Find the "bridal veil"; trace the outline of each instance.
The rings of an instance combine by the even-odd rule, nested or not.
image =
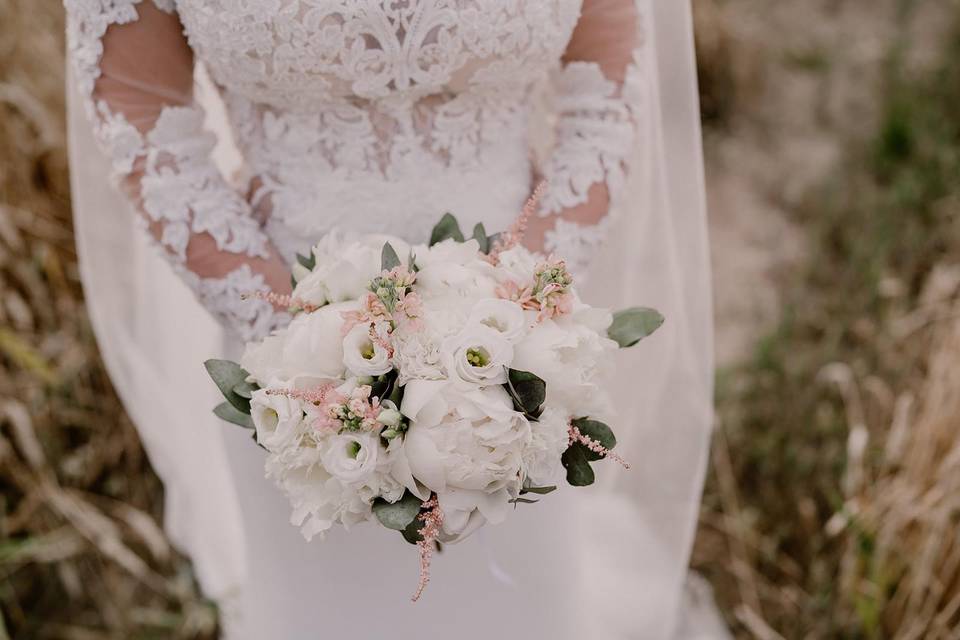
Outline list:
[[[611,467],[600,472],[585,514],[575,522],[583,544],[572,550],[583,568],[584,607],[599,638],[632,638],[642,628],[644,638],[672,638],[681,613],[681,598],[696,524],[712,420],[712,310],[698,103],[689,0],[638,0],[644,16],[643,37],[647,39],[643,95],[649,106],[620,211],[614,211],[609,242],[590,266],[588,300],[615,308],[639,303],[659,309],[667,318],[664,328],[638,348],[621,354],[618,365],[619,453],[633,464],[629,473]],[[165,526],[172,540],[192,557],[201,585],[210,596],[225,600],[245,579],[243,532],[225,452],[220,431],[211,427],[210,409],[217,403],[217,391],[208,381],[201,362],[236,348],[150,244],[125,199],[111,187],[109,162],[99,150],[72,82],[69,103],[70,152],[76,237],[89,312],[105,362],[129,414],[136,423],[149,456],[166,489]],[[221,144],[215,156],[227,176],[241,167],[216,91],[198,74],[208,116],[207,126],[218,133]],[[546,147],[548,136],[543,132],[533,146]],[[546,105],[541,123],[550,119]]]

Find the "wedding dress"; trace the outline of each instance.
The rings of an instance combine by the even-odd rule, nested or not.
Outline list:
[[[194,562],[201,585],[222,607],[226,638],[265,638],[670,638],[687,626],[681,600],[704,470],[711,415],[711,315],[700,152],[688,1],[673,0],[66,0],[71,71],[71,155],[77,235],[88,305],[104,358],[166,490],[165,527]],[[619,448],[634,470],[603,469],[592,488],[560,491],[445,551],[435,559],[432,583],[421,603],[410,604],[417,556],[400,538],[363,525],[308,544],[291,523],[285,498],[263,476],[263,454],[240,429],[221,424],[209,413],[218,395],[200,365],[208,357],[237,357],[240,344],[289,320],[264,300],[243,300],[240,295],[277,286],[274,264],[290,262],[331,229],[392,234],[422,243],[442,213],[452,211],[467,229],[480,221],[491,231],[508,227],[529,195],[539,173],[548,181],[539,212],[548,225],[543,242],[585,277],[588,301],[613,307],[639,303],[659,308],[669,318],[662,332],[618,363]],[[121,189],[106,188],[108,172]]]

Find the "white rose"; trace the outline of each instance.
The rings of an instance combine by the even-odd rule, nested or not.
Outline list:
[[[523,310],[517,303],[507,300],[491,298],[481,300],[475,304],[471,310],[468,322],[472,324],[487,326],[501,334],[504,338],[513,343],[520,339],[526,332],[529,324]]]
[[[510,366],[514,356],[514,346],[498,331],[484,325],[477,324],[465,327],[460,333],[445,340],[442,351],[448,374],[453,378],[468,384],[483,385],[502,385],[507,379],[506,367]]]
[[[537,487],[554,486],[561,482],[564,472],[561,462],[561,457],[568,447],[569,416],[565,411],[555,408],[547,408],[537,422],[531,423],[531,440],[522,455],[525,475],[530,485]]]
[[[275,452],[295,443],[300,434],[304,416],[303,407],[299,400],[276,394],[268,394],[266,390],[261,389],[253,392],[251,400],[251,417],[256,428],[257,442],[270,451]]]
[[[371,339],[369,325],[363,323],[353,328],[343,339],[343,364],[349,371],[358,376],[378,376],[386,373],[393,368],[388,351],[380,344]]]
[[[359,309],[358,303],[351,302],[329,305],[311,313],[301,313],[284,329],[258,343],[249,343],[240,364],[263,386],[292,385],[305,378],[308,383],[341,378],[344,372],[341,328],[343,324],[342,312]]]
[[[376,471],[380,445],[378,435],[366,432],[346,432],[337,435],[333,435],[325,439],[321,456],[322,462],[328,473],[345,483],[355,483],[367,481]]]

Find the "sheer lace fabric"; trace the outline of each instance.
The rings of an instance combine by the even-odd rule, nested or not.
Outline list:
[[[638,10],[633,0],[402,0],[395,2],[360,0],[178,0],[67,0],[71,53],[82,91],[90,97],[91,114],[128,192],[173,261],[210,308],[248,336],[279,322],[266,303],[241,302],[229,282],[252,290],[266,288],[256,260],[270,257],[271,241],[288,261],[303,243],[347,222],[358,231],[395,233],[421,239],[444,209],[466,216],[485,208],[502,211],[497,221],[506,227],[530,191],[531,171],[527,134],[531,88],[545,75],[554,73],[557,146],[541,171],[549,184],[540,213],[557,221],[546,233],[545,248],[563,254],[581,271],[604,237],[602,221],[620,191],[643,105],[634,87],[642,52]],[[204,62],[225,99],[235,136],[250,173],[258,178],[252,204],[272,214],[263,231],[251,215],[251,205],[226,183],[208,159],[213,140],[202,129],[203,114],[190,98],[194,53]]]
[[[268,290],[263,274],[256,273],[271,256],[269,242],[244,199],[230,187],[209,158],[216,140],[203,129],[204,112],[192,102],[193,56],[186,42],[172,2],[139,3],[134,0],[67,0],[68,40],[78,86],[85,97],[96,135],[111,159],[120,186],[143,215],[143,219],[173,265],[202,301],[224,324],[245,338],[262,335],[285,320],[285,314],[275,313],[271,305],[262,301],[243,301],[241,294]]]

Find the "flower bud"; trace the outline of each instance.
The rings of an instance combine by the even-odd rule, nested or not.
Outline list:
[[[388,407],[380,412],[377,419],[380,423],[386,426],[394,428],[398,427],[401,421],[402,417],[399,411]]]
[[[395,438],[400,434],[397,430],[393,429],[387,429],[382,431],[380,435],[386,439],[391,440]]]

